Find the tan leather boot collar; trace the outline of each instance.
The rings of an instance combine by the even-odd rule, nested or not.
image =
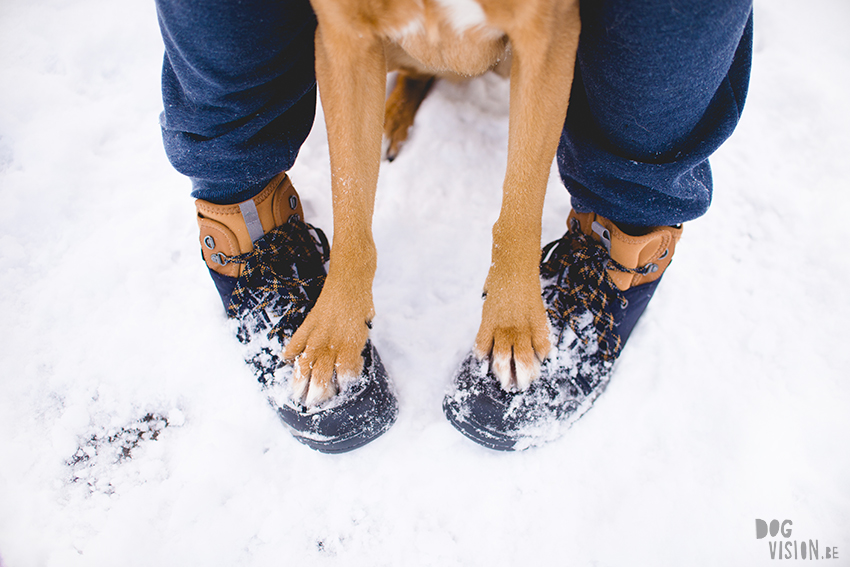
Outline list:
[[[241,272],[241,264],[228,262],[231,257],[249,252],[253,249],[253,242],[271,230],[295,217],[299,220],[303,219],[303,210],[299,198],[286,173],[281,173],[271,180],[267,186],[257,195],[251,199],[242,203],[229,205],[218,205],[202,200],[196,200],[197,219],[200,230],[200,241],[203,257],[208,267],[220,274],[236,278]]]
[[[670,262],[683,229],[667,226],[655,227],[643,236],[632,236],[625,233],[611,221],[594,213],[578,213],[572,210],[568,219],[568,226],[578,222],[581,232],[604,244],[609,251],[611,258],[627,268],[634,269],[647,267],[649,271],[646,275],[626,273],[609,267],[608,273],[619,289],[625,291],[631,287],[654,281],[661,277]]]

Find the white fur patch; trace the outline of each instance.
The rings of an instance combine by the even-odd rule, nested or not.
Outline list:
[[[425,31],[424,23],[420,15],[414,18],[413,18],[400,28],[392,31],[389,36],[397,42],[401,43],[405,37],[423,34]]]
[[[514,386],[514,379],[511,367],[511,356],[507,356],[494,354],[492,362],[492,371],[499,380],[502,387],[505,391],[511,391]]]
[[[291,383],[292,391],[292,400],[299,404],[303,399],[307,392],[309,385],[309,369],[307,369],[307,373],[302,372],[301,363],[301,356],[296,358],[294,365],[294,369]]]
[[[332,382],[327,388],[318,386],[315,382],[311,380],[310,385],[305,398],[304,405],[308,408],[313,408],[337,394],[337,389]]]
[[[536,357],[535,357],[531,365],[527,365],[516,362],[516,385],[518,390],[525,391],[530,385],[540,374],[540,364]]]
[[[487,21],[484,11],[476,0],[435,0],[445,11],[452,28],[459,34],[468,29],[486,25]]]

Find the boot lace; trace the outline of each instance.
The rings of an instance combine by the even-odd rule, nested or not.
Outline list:
[[[268,332],[269,340],[276,335],[282,340],[292,335],[304,319],[317,300],[325,279],[324,264],[328,261],[330,247],[327,238],[321,230],[301,221],[291,221],[273,229],[255,242],[253,251],[228,258],[230,262],[235,262],[243,265],[242,272],[235,285],[227,311],[231,317],[243,317],[247,314],[260,315],[269,323],[268,316],[279,317],[278,321],[272,325]]]
[[[622,346],[621,338],[615,329],[616,325],[613,310],[614,304],[625,310],[628,303],[623,294],[610,277],[608,270],[612,268],[623,273],[644,275],[650,272],[648,267],[634,269],[628,268],[613,260],[605,246],[582,232],[576,221],[562,238],[547,245],[542,252],[541,277],[552,282],[544,288],[544,299],[550,319],[558,329],[564,329],[567,324],[586,343],[590,340],[580,324],[582,313],[590,313],[592,317],[592,327],[595,331],[600,353],[604,361],[613,361],[618,356]]]

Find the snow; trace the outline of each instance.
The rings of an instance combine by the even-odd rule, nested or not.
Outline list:
[[[0,349],[0,564],[4,567],[149,565],[443,565],[769,565],[769,537],[756,540],[754,521],[793,520],[792,540],[815,540],[840,552],[828,565],[850,565],[850,349],[846,349],[850,271],[844,229],[850,196],[846,170],[850,133],[849,4],[845,1],[757,0],[755,65],[747,108],[735,136],[714,156],[715,202],[708,215],[687,225],[674,262],[622,356],[606,393],[564,437],[543,447],[517,454],[492,453],[460,436],[441,415],[441,396],[475,336],[506,155],[509,86],[495,75],[460,84],[440,83],[423,105],[411,140],[394,163],[382,165],[374,226],[380,261],[374,291],[378,315],[371,335],[399,391],[400,419],[384,437],[353,453],[331,456],[311,451],[288,435],[245,366],[199,254],[189,183],[171,169],[162,150],[158,126],[161,47],[153,3],[98,0],[5,0],[0,6]],[[309,220],[331,233],[329,165],[321,115],[291,174]],[[569,199],[553,174],[545,209],[544,240],[564,232]]]

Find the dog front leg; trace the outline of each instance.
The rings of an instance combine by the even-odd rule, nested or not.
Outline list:
[[[374,315],[372,285],[376,267],[376,253],[371,227],[381,152],[386,66],[382,43],[365,28],[359,29],[347,19],[324,14],[323,2],[314,2],[319,21],[316,37],[316,74],[327,127],[332,177],[332,194],[334,230],[328,275],[317,302],[286,348],[284,355],[289,360],[295,359],[294,393],[308,406],[313,406],[334,395],[338,387],[361,374],[363,362],[361,353],[368,337],[368,326]]]
[[[542,300],[539,277],[542,213],[548,177],[566,115],[572,81],[580,27],[577,3],[553,2],[552,13],[534,19],[537,25],[530,25],[532,19],[518,18],[526,24],[508,30],[513,56],[511,71],[508,161],[500,215],[493,228],[492,264],[486,279],[482,321],[475,343],[475,353],[480,359],[490,355],[492,369],[505,389],[525,389],[539,374],[539,365],[551,348],[549,325]]]

